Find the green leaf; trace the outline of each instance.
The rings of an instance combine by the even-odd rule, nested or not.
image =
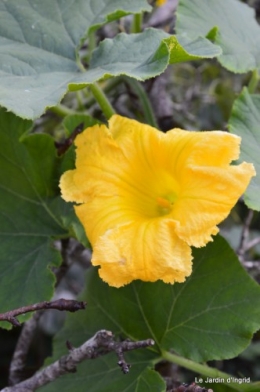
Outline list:
[[[78,113],[80,114],[75,114],[66,116],[63,121],[63,125],[66,131],[68,136],[74,131],[76,127],[77,127],[81,124],[83,124],[83,129],[93,126],[100,123],[100,122],[92,117],[85,114],[82,114]]]
[[[146,0],[122,0],[118,1],[102,0],[75,0],[71,2],[66,2],[62,0],[36,0],[32,3],[25,0],[9,0],[0,2],[0,17],[1,21],[0,36],[0,51],[1,55],[0,72],[1,99],[0,104],[24,118],[35,118],[40,116],[47,107],[55,106],[65,94],[69,83],[79,75],[78,57],[76,51],[81,39],[92,29],[131,13],[138,13],[151,10]]]
[[[171,285],[160,282],[152,283],[136,281],[120,289],[110,287],[99,278],[97,270],[93,268],[88,271],[86,290],[82,297],[88,304],[86,312],[81,312],[69,317],[64,329],[58,335],[54,345],[54,359],[58,358],[65,353],[64,343],[68,337],[73,345],[78,346],[101,329],[108,329],[121,338],[129,338],[133,340],[152,338],[157,343],[154,347],[137,352],[133,355],[141,355],[147,366],[151,365],[151,361],[159,361],[164,351],[175,352],[183,357],[182,362],[187,358],[197,361],[206,361],[216,359],[227,359],[235,356],[243,350],[249,343],[254,332],[260,327],[260,290],[258,285],[249,277],[240,264],[236,256],[224,239],[217,235],[214,242],[208,244],[206,248],[193,250],[194,261],[193,273],[184,283]],[[110,385],[114,380],[110,370],[116,364],[104,358],[96,362],[97,369],[89,367],[89,363],[83,366],[84,370],[80,371],[80,376],[67,376],[67,380],[74,380],[76,389],[81,390],[82,384],[89,385],[89,391],[94,391],[96,373],[105,378],[106,385],[101,383],[103,392],[111,391]],[[66,387],[66,382],[57,381],[53,386]],[[108,361],[111,367],[106,368]],[[188,369],[190,362],[186,361]],[[55,389],[45,389],[49,392]]]
[[[221,53],[220,48],[214,45],[208,40],[204,38],[196,38],[194,41],[183,36],[171,36],[163,31],[150,28],[139,34],[130,35],[122,33],[118,35],[113,39],[105,39],[93,53],[92,59],[90,63],[90,72],[95,72],[98,79],[106,76],[125,74],[140,80],[143,80],[154,77],[162,73],[166,68],[170,64],[205,58],[211,58],[217,56]]]
[[[35,134],[24,136],[31,127],[31,122],[23,120],[1,109],[0,116],[0,228],[0,269],[1,283],[0,288],[1,312],[40,301],[50,299],[53,293],[54,276],[50,270],[50,266],[58,266],[60,262],[60,254],[52,247],[53,237],[66,235],[67,231],[63,226],[60,215],[68,213],[70,207],[59,197],[57,169],[59,163],[57,158],[53,140],[49,135]]]
[[[97,305],[104,315],[98,315],[99,328],[103,327],[118,331],[119,327],[124,335],[137,339],[153,338],[160,349],[169,350],[173,348],[179,354],[196,361],[230,358],[238,354],[249,344],[252,333],[258,329],[260,324],[260,290],[257,284],[252,281],[241,266],[236,256],[224,239],[217,237],[214,242],[209,244],[206,248],[193,250],[194,266],[192,276],[183,284],[167,285],[161,282],[151,283],[136,282],[121,289],[114,289],[94,278],[89,280],[86,298],[92,309],[88,308],[87,317],[91,317],[91,312]],[[110,313],[109,320],[103,325],[107,317],[106,308]]]
[[[211,39],[222,48],[223,54],[217,58],[223,66],[232,71],[243,73],[259,67],[260,63],[260,28],[255,18],[254,10],[247,5],[237,0],[206,0],[180,0],[177,10],[177,22],[176,27],[177,33],[184,33],[191,37],[206,36]]]
[[[44,387],[41,388],[43,392],[55,392],[59,390],[66,392],[70,392],[75,390],[78,392],[86,392],[86,384],[88,392],[113,392],[117,391],[124,392],[165,392],[166,388],[165,383],[157,372],[149,368],[151,361],[155,358],[153,354],[141,349],[130,353],[125,354],[126,361],[131,364],[130,372],[126,375],[122,373],[117,363],[118,359],[114,353],[109,354],[102,357],[91,360],[87,360],[79,365],[76,373],[62,376],[58,379]],[[72,331],[74,340],[79,341],[76,335],[80,336],[75,325]],[[64,335],[60,342],[65,346],[65,342],[69,336]],[[61,355],[66,353],[63,349]],[[84,335],[85,340],[87,335]],[[69,338],[71,342],[71,335]]]
[[[240,381],[239,383],[239,380],[243,380],[244,376],[240,375],[239,377],[234,377],[238,380],[232,387],[227,384],[228,385],[223,385],[223,383],[217,383],[211,384],[212,389],[214,386],[214,392],[231,392],[235,391],[252,392],[259,392],[260,388],[260,382],[254,382],[250,383],[250,378],[246,377],[246,381]],[[205,384],[206,387],[209,387],[209,384]]]
[[[70,170],[75,168],[75,161],[76,157],[74,143],[74,139],[76,138],[77,134],[72,135],[75,130],[79,125],[83,124],[83,130],[96,124],[101,123],[95,119],[90,116],[83,114],[72,114],[74,115],[69,115],[64,118],[62,124],[65,130],[65,135],[66,133],[67,140],[63,140],[60,145],[61,148],[63,148],[62,142],[65,144],[65,149],[59,167],[60,171],[59,174],[59,178],[65,171]],[[66,150],[67,147],[67,152]]]
[[[243,392],[259,392],[260,388],[260,382],[258,381],[259,382],[250,383],[252,384],[243,385]]]
[[[167,45],[170,52],[170,64],[188,61],[196,60],[200,60],[206,58],[211,58],[218,57],[222,52],[220,46],[214,45],[208,39],[203,37],[189,38],[184,34],[179,34],[175,36],[171,36],[164,41]]]
[[[257,175],[253,177],[247,190],[245,193],[245,203],[251,208],[260,212],[260,197],[259,199],[260,191],[260,134],[259,130],[260,118],[260,95],[250,95],[246,87],[235,101],[232,110],[231,116],[229,122],[229,128],[231,132],[241,137],[242,138],[241,149],[241,153],[239,161],[253,162]]]
[[[95,82],[109,75],[113,76],[125,74],[142,80],[156,76],[163,72],[169,63],[205,58],[211,58],[217,56],[221,53],[221,49],[204,38],[188,39],[169,35],[160,30],[149,29],[143,33],[130,35],[122,34],[111,40],[105,40],[95,52],[89,69],[83,72],[83,67],[78,58],[77,49],[81,40],[89,29],[132,12],[150,11],[150,7],[145,0],[137,0],[133,1],[125,0],[118,1],[100,0],[78,0],[68,3],[61,0],[36,0],[32,4],[26,0],[9,0],[0,2],[0,16],[1,20],[0,39],[1,62],[0,67],[0,79],[1,95],[0,104],[24,118],[35,118],[40,116],[46,108],[54,106],[62,99],[68,89],[77,90]]]

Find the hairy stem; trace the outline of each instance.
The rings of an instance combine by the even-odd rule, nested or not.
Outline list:
[[[115,112],[113,108],[107,98],[102,89],[101,89],[97,83],[94,83],[89,86],[96,100],[99,104],[106,118],[109,119]]]
[[[131,33],[140,33],[142,30],[142,25],[143,15],[142,13],[138,13],[133,15],[133,19],[131,29]]]
[[[221,380],[221,383],[233,387],[238,391],[248,390],[248,384],[239,384],[231,379],[235,379],[235,377],[231,375],[218,370],[209,366],[205,364],[201,364],[188,359],[166,351],[162,351],[162,358],[168,361],[176,364],[192,371],[200,375],[213,379]]]
[[[78,112],[72,109],[70,109],[64,105],[60,104],[57,105],[53,107],[49,108],[50,111],[61,117],[66,117],[68,115],[73,115],[78,113]]]
[[[254,69],[252,72],[252,74],[249,82],[248,89],[249,93],[251,94],[255,93],[257,87],[259,82],[259,74],[258,69]]]

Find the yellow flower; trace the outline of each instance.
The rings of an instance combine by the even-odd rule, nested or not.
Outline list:
[[[191,132],[178,129],[173,129],[165,134],[149,126],[114,114],[109,123],[109,129],[104,125],[97,125],[87,129],[76,138],[77,154],[76,169],[64,173],[60,183],[63,199],[78,203],[75,210],[93,247],[92,264],[100,267],[99,272],[102,279],[112,286],[120,287],[134,280],[153,281],[160,279],[167,283],[182,282],[191,274],[192,266],[191,246],[200,247],[212,240],[211,236],[218,232],[216,225],[224,219],[244,191],[255,172],[252,164],[245,163],[235,166],[230,165],[231,161],[239,157],[240,137],[219,131],[207,132]]]

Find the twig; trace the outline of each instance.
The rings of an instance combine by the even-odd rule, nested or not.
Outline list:
[[[56,277],[56,282],[55,287],[57,288],[62,280],[66,274],[69,268],[68,245],[69,247],[69,238],[66,238],[61,240],[61,249],[62,263],[56,270],[56,267],[53,271]]]
[[[163,377],[166,382],[167,389],[165,390],[168,392],[214,392],[212,388],[208,389],[206,387],[200,386],[197,383],[193,382],[190,384],[185,383],[181,383],[177,381],[175,381],[175,379],[179,379],[179,375],[172,375],[169,377]]]
[[[259,271],[260,269],[260,260],[252,260],[254,261],[248,260],[244,260],[243,263],[243,265],[247,270],[254,269]]]
[[[245,251],[247,251],[252,248],[259,244],[260,244],[260,237],[256,237],[258,238],[255,238],[248,242],[247,243],[245,246]]]
[[[9,372],[9,385],[14,385],[22,380],[22,374],[24,370],[26,361],[27,354],[31,344],[37,324],[40,317],[42,313],[40,312],[35,312],[31,319],[24,323],[23,327],[16,345],[14,353],[11,362]]]
[[[55,145],[57,149],[57,152],[58,156],[62,156],[69,148],[73,143],[77,135],[82,132],[84,127],[84,123],[80,123],[73,131],[69,137],[65,139],[62,143],[59,142],[55,142]]]
[[[55,380],[59,377],[67,373],[76,371],[76,366],[85,359],[92,359],[109,352],[114,351],[118,354],[120,351],[120,357],[124,364],[126,363],[121,353],[127,351],[154,345],[154,341],[150,339],[134,342],[129,341],[115,342],[113,335],[110,331],[102,330],[93,335],[94,336],[78,348],[74,348],[68,341],[66,346],[69,347],[69,354],[62,357],[54,363],[39,371],[30,378],[14,386],[4,388],[1,392],[14,392],[33,391]],[[123,369],[122,363],[118,365]],[[129,365],[127,365],[128,369],[129,371]]]
[[[108,351],[106,352],[114,351],[119,359],[118,364],[120,366],[123,373],[126,374],[129,372],[131,365],[127,364],[124,358],[124,352],[140,348],[145,348],[145,347],[154,345],[154,341],[150,339],[143,341],[132,342],[128,340],[126,340],[122,342],[115,342],[114,340],[108,341],[104,344],[104,348]]]
[[[56,309],[62,311],[67,310],[65,311],[74,312],[83,309],[85,309],[86,303],[81,301],[70,300],[62,299],[63,298],[53,301],[45,301],[35,304],[26,306],[13,310],[0,314],[0,321],[5,321],[9,322],[15,326],[21,326],[21,323],[15,318],[19,315],[39,310],[52,309]]]
[[[238,255],[241,260],[243,260],[245,252],[246,252],[246,244],[248,239],[249,231],[249,227],[252,221],[254,213],[253,210],[249,210],[248,215],[245,221],[245,223],[242,230],[239,247],[238,246],[237,253]]]

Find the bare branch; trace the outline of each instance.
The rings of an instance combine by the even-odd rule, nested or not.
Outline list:
[[[251,240],[252,241],[247,242],[245,247],[245,251],[247,251],[252,248],[259,244],[260,244],[260,237],[258,237]]]
[[[243,265],[247,270],[251,270],[254,269],[258,271],[260,271],[260,260],[255,260],[251,261],[249,260],[246,260],[242,261]]]
[[[254,213],[253,210],[249,210],[248,215],[245,221],[245,223],[242,230],[239,247],[238,246],[237,253],[239,257],[241,261],[242,260],[243,260],[246,250],[246,246],[249,234],[249,228],[253,218]]]
[[[120,366],[123,373],[126,374],[129,372],[131,365],[126,363],[123,353],[126,351],[128,351],[140,348],[145,348],[145,347],[154,345],[154,341],[150,339],[147,339],[149,340],[133,342],[128,340],[126,340],[122,342],[115,342],[114,340],[108,341],[108,342],[104,344],[104,348],[108,351],[106,352],[114,351],[118,357],[118,365]]]
[[[40,312],[36,312],[31,319],[24,323],[23,327],[18,340],[16,346],[12,359],[9,372],[9,385],[14,385],[22,380],[22,376],[26,361],[27,354],[31,344],[37,324],[40,317],[42,313]]]
[[[45,301],[31,305],[26,306],[13,310],[0,314],[0,321],[5,321],[9,322],[15,326],[21,326],[20,322],[15,318],[19,315],[34,311],[50,309],[56,309],[61,311],[65,311],[74,312],[83,309],[85,309],[86,303],[81,301],[71,300],[67,300],[62,298],[54,301]]]
[[[66,274],[69,268],[69,264],[68,249],[70,239],[69,238],[65,238],[60,241],[61,248],[60,250],[62,258],[62,262],[60,266],[52,269],[56,277],[56,282],[55,287],[57,288],[62,280]]]
[[[129,365],[127,365],[123,356],[123,352],[154,345],[154,342],[151,338],[143,341],[132,342],[127,340],[122,342],[115,342],[112,332],[104,330],[100,330],[94,336],[78,348],[74,348],[68,341],[67,346],[69,349],[69,354],[62,357],[54,363],[39,371],[30,378],[14,386],[4,388],[1,392],[14,392],[33,391],[55,380],[59,377],[67,373],[76,371],[76,366],[85,359],[92,359],[107,353],[113,351],[120,355],[120,361],[123,362],[118,364],[124,372],[129,370]]]
[[[73,143],[77,135],[82,132],[84,127],[84,123],[80,123],[73,131],[69,137],[62,142],[63,143],[55,142],[56,149],[57,147],[57,152],[59,156],[63,155],[69,148]]]

